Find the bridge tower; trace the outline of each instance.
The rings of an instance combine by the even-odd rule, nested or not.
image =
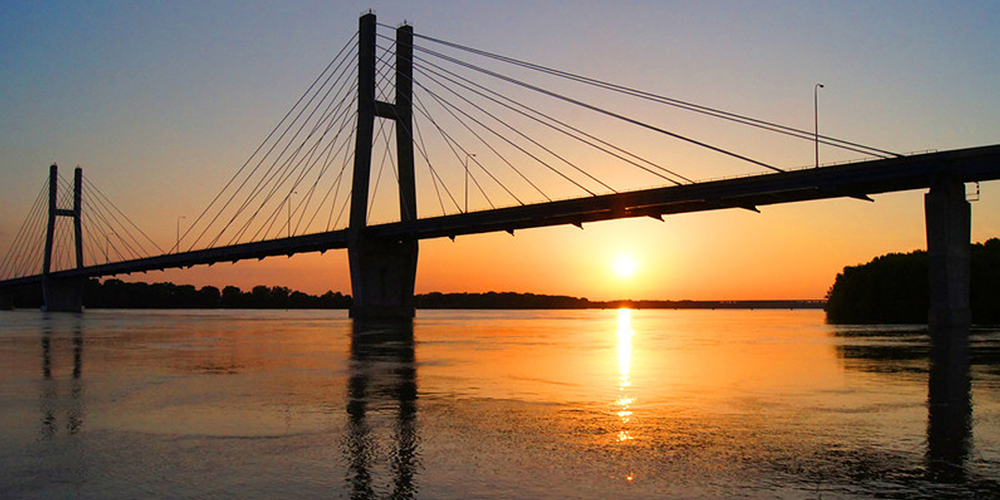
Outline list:
[[[58,166],[54,164],[50,166],[49,185],[49,206],[42,277],[42,282],[44,303],[43,309],[47,311],[72,312],[81,312],[83,305],[83,292],[84,278],[58,278],[52,276],[52,256],[56,222],[56,218],[62,216],[73,218],[76,265],[78,269],[83,267],[82,224],[81,220],[82,206],[82,168],[76,167],[74,176],[73,209],[58,209]]]
[[[370,12],[359,19],[358,108],[348,250],[354,304],[350,312],[351,317],[360,319],[399,318],[412,318],[414,314],[413,297],[417,262],[418,246],[416,238],[400,238],[386,239],[373,237],[366,232],[374,123],[376,117],[395,121],[396,149],[399,174],[399,187],[400,219],[403,223],[417,220],[412,131],[412,98],[413,28],[405,25],[396,29],[395,80],[395,103],[376,100],[376,16]]]

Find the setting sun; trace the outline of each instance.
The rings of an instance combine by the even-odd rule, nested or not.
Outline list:
[[[623,256],[616,257],[612,264],[612,268],[616,276],[623,278],[631,277],[637,271],[637,263],[635,259],[630,256]]]

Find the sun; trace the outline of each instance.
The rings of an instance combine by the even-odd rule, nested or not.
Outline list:
[[[636,261],[632,256],[622,255],[615,258],[612,263],[612,268],[616,276],[620,278],[628,278],[634,275],[638,266]]]

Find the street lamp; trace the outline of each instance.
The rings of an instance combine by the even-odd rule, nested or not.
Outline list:
[[[819,166],[819,145],[818,122],[818,90],[825,87],[820,83],[816,83],[814,87],[814,120],[815,142],[815,165],[817,169]]]
[[[468,191],[469,171],[468,162],[470,158],[474,158],[476,155],[473,153],[467,153],[464,163],[465,173],[465,212],[468,213]]]
[[[175,253],[179,253],[180,251],[180,222],[181,220],[187,218],[184,216],[179,216],[176,221],[176,249]]]

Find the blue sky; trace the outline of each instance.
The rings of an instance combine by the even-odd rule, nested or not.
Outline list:
[[[357,27],[357,16],[373,7],[381,22],[394,26],[405,20],[421,33],[671,96],[807,129],[812,127],[812,85],[822,81],[820,123],[824,133],[902,152],[1000,143],[1000,2],[483,2],[184,2],[27,2],[4,0],[0,33],[0,251],[5,251],[54,160],[67,170],[76,165],[156,237],[170,244],[177,216],[199,212]],[[882,196],[874,207],[843,202],[772,209],[752,220],[740,215],[689,215],[669,228],[638,226],[635,248],[682,240],[726,246],[717,235],[746,230],[747,257],[729,256],[730,268],[706,270],[701,276],[720,283],[691,295],[725,293],[725,276],[765,259],[785,260],[767,235],[774,227],[824,225],[848,232],[828,261],[806,263],[801,286],[789,284],[787,294],[820,296],[838,269],[885,252],[923,246],[919,192]],[[429,258],[442,243],[426,243],[417,287],[453,287],[436,271],[437,261],[477,252],[478,239],[467,247],[454,243]],[[1000,234],[1000,189],[988,183],[974,209],[974,240]],[[566,236],[562,229],[540,230],[509,249],[512,259],[534,259],[539,249],[560,238],[607,238],[603,224],[586,236]],[[790,168],[812,161],[809,145],[774,154]],[[570,293],[600,285],[554,279],[538,291]],[[685,288],[651,285],[641,290],[615,290],[668,298],[684,294]],[[259,275],[305,283],[298,266]],[[696,267],[697,253],[685,248],[672,257],[684,268]],[[517,288],[520,282],[497,278],[475,285],[487,288]],[[562,257],[550,262],[558,274],[578,272]],[[343,273],[331,271],[322,278],[344,290]],[[693,165],[687,172],[695,179],[717,175]],[[753,148],[749,138],[731,137],[737,147]],[[875,228],[853,226],[844,218],[864,220]],[[194,280],[226,280],[232,276],[222,274]],[[324,287],[312,282],[301,286],[315,292]],[[338,260],[323,267],[343,267]]]

